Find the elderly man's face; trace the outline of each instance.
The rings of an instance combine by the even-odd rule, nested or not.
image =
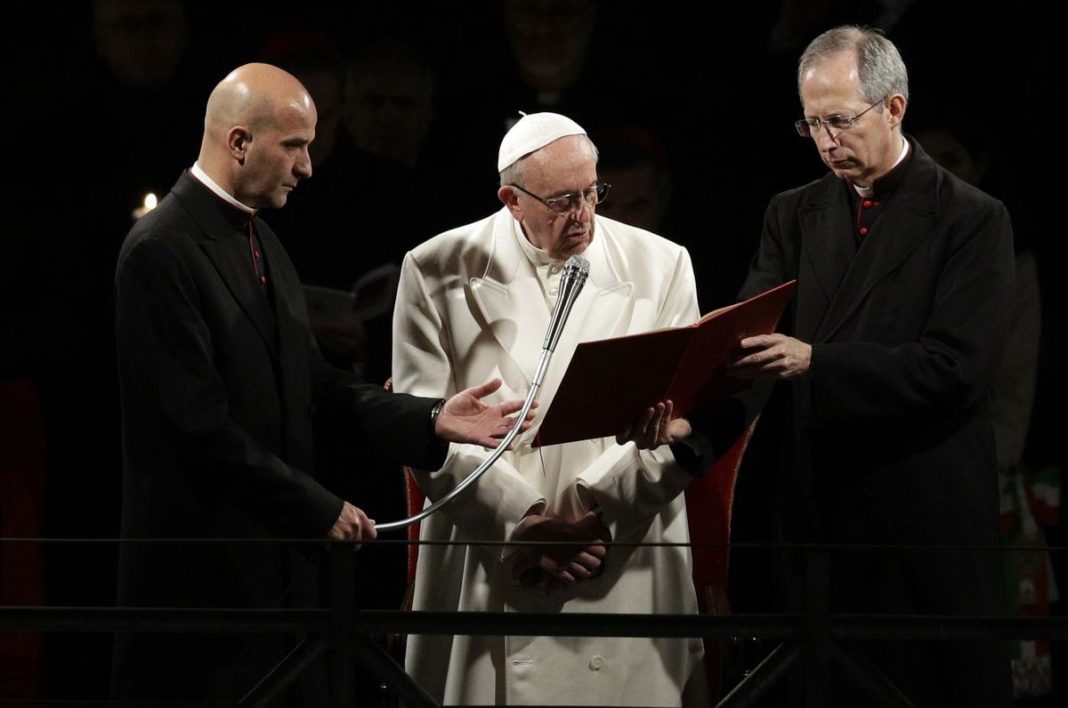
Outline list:
[[[539,197],[550,199],[569,193],[581,193],[591,188],[597,182],[596,155],[586,136],[568,136],[555,141],[525,159],[520,186]],[[536,246],[544,250],[554,259],[562,260],[585,251],[594,237],[594,207],[580,199],[579,204],[564,214],[557,214],[537,199],[521,191],[512,189],[513,197],[509,206],[514,216],[519,220],[528,239]]]
[[[266,120],[263,125],[254,128],[237,190],[237,198],[244,203],[257,208],[271,207],[280,208],[286,204],[290,192],[295,189],[300,179],[311,177],[312,171],[309,146],[315,136],[316,109],[308,97],[306,101],[292,102],[279,106],[273,120]]]
[[[860,186],[869,186],[892,168],[901,150],[901,137],[893,130],[900,122],[904,107],[904,98],[895,96],[863,114],[848,129],[836,130],[825,125],[813,131],[812,138],[818,149],[822,160],[835,174]],[[872,105],[861,96],[855,52],[845,51],[831,56],[809,68],[802,77],[800,92],[805,117],[811,119],[824,119],[832,115],[854,117]]]

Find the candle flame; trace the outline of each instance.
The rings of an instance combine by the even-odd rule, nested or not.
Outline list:
[[[137,221],[158,205],[158,198],[154,193],[149,192],[144,197],[142,205],[138,207],[131,212],[131,215],[134,221]]]

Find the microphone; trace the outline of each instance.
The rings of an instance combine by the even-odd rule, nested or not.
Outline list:
[[[561,278],[558,298],[551,317],[544,344],[542,349],[553,352],[574,303],[582,289],[588,277],[590,266],[589,260],[580,255],[573,255],[566,262]]]

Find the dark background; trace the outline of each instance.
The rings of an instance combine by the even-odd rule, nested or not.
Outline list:
[[[1063,58],[1050,2],[1024,0],[983,11],[973,2],[759,2],[704,5],[663,2],[551,0],[524,3],[535,11],[593,27],[577,76],[547,104],[523,80],[505,30],[505,10],[498,2],[177,2],[185,21],[155,36],[154,19],[127,22],[128,42],[177,42],[180,60],[164,77],[138,86],[122,80],[101,56],[94,3],[7,2],[3,4],[5,187],[0,266],[0,379],[29,388],[36,403],[5,441],[39,439],[43,465],[31,498],[0,497],[1,536],[108,538],[118,535],[121,468],[110,290],[115,256],[144,192],[163,195],[197,155],[206,95],[231,68],[249,61],[268,60],[301,71],[344,65],[383,38],[404,47],[434,75],[433,115],[416,163],[404,165],[356,150],[340,128],[333,155],[294,193],[288,210],[268,215],[306,281],[346,288],[358,276],[444,229],[481,218],[496,209],[496,147],[515,111],[557,110],[585,125],[601,148],[603,165],[617,158],[611,146],[636,147],[670,179],[670,199],[657,230],[691,250],[704,312],[732,301],[758,239],[764,206],[773,193],[825,174],[810,142],[797,137],[796,60],[805,44],[820,31],[847,22],[881,25],[899,47],[910,70],[911,95],[905,131],[945,127],[989,160],[982,187],[1010,205],[1019,247],[1036,253],[1043,296],[1044,351],[1028,458],[1033,466],[1064,465],[1065,439],[1055,412],[1065,390],[1063,294],[1059,274],[1061,171],[1064,164]],[[23,664],[0,671],[0,696],[100,697],[106,692],[110,637],[53,635]],[[114,550],[106,546],[44,546],[38,553],[44,572],[35,592],[49,605],[108,604],[114,601]],[[386,519],[399,518],[399,482],[367,482],[356,502]],[[10,579],[26,572],[7,556],[0,543],[0,571]],[[384,332],[371,326],[367,335],[382,353]],[[1062,587],[1067,588],[1066,559],[1054,556]],[[1064,531],[1049,528],[1050,543],[1063,543]],[[176,5],[131,0],[130,6]],[[404,579],[385,582],[391,593]],[[160,61],[145,49],[143,62]],[[368,378],[382,377],[381,362]]]

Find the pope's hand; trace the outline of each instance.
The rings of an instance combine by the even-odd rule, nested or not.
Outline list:
[[[568,585],[594,577],[601,571],[606,552],[605,543],[611,540],[609,531],[604,527],[595,513],[591,511],[576,521],[568,521],[558,518],[532,514],[524,518],[516,528],[511,540],[522,542],[534,542],[518,549],[521,558],[516,567],[516,575],[522,584],[529,586],[543,585],[552,582]]]
[[[688,421],[684,418],[673,418],[673,403],[670,399],[645,410],[634,424],[619,433],[616,438],[618,444],[623,444],[633,440],[639,449],[654,449],[662,445],[676,443],[691,434],[692,430]]]

